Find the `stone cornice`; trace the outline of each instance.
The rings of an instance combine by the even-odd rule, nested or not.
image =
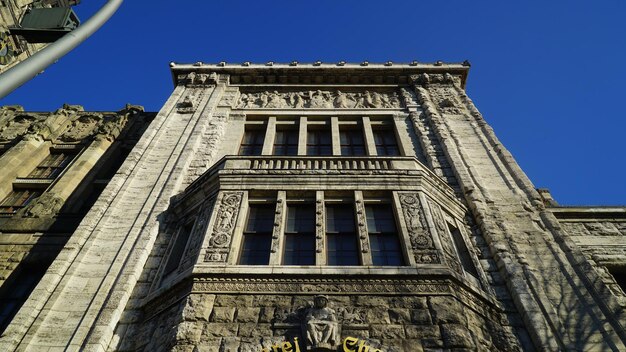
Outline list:
[[[239,64],[218,63],[212,64],[199,62],[192,64],[184,64],[174,63],[170,64],[174,85],[187,84],[197,84],[197,79],[190,80],[187,76],[193,72],[197,75],[202,75],[201,84],[215,84],[218,80],[218,75],[229,76],[230,85],[253,85],[257,84],[268,85],[402,85],[415,83],[411,76],[423,74],[451,75],[457,77],[464,89],[470,66],[468,62],[460,63],[420,63],[416,62],[408,63],[347,63],[343,62],[335,63],[274,63],[270,62],[263,64],[246,62]]]

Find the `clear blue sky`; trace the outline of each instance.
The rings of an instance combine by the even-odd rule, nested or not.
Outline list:
[[[202,1],[198,0],[148,1],[127,0],[116,14],[99,32],[41,75],[4,99],[0,104],[21,104],[28,110],[53,110],[65,103],[80,104],[88,110],[118,110],[127,102],[143,105],[149,110],[158,110],[173,89],[168,62],[242,62],[335,61],[406,62],[413,60],[458,62],[468,59],[472,64],[467,89],[478,108],[536,186],[549,188],[561,204],[626,204],[625,112],[622,106],[626,95],[626,1],[540,1],[522,2],[494,1],[261,1]],[[75,10],[84,21],[106,1],[84,0]]]

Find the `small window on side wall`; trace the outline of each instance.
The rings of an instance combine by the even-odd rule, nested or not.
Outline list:
[[[179,230],[175,240],[174,245],[171,251],[167,262],[163,272],[164,277],[170,274],[178,268],[188,241],[192,231],[193,227],[193,221],[187,223]]]
[[[461,262],[461,264],[466,272],[476,278],[479,276],[476,268],[470,254],[468,247],[467,247],[460,231],[458,228],[448,223],[448,227]]]

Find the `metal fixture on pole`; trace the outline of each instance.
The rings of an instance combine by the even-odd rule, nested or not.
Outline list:
[[[1,74],[0,75],[0,98],[4,97],[23,84],[34,77],[77,46],[90,36],[96,31],[114,14],[124,0],[108,0],[106,4],[86,22],[74,30],[64,35],[63,37]]]

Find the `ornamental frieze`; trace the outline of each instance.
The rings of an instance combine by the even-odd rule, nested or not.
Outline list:
[[[194,283],[193,291],[199,293],[212,293],[216,292],[223,293],[231,292],[236,293],[269,293],[273,292],[282,293],[298,293],[313,294],[317,293],[388,294],[409,293],[414,294],[418,293],[431,294],[444,294],[452,292],[450,286],[447,282],[439,280],[374,280],[370,279],[356,280],[308,280],[286,279],[254,279],[250,278],[240,279],[218,278],[204,278]]]
[[[236,107],[244,109],[254,109],[261,108],[274,109],[291,108],[300,109],[304,108],[319,109],[398,109],[403,108],[400,97],[396,91],[380,91],[368,90],[356,92],[343,92],[340,90],[321,90],[302,91],[278,91],[244,92],[240,95]]]
[[[222,192],[220,200],[217,205],[218,209],[215,215],[214,223],[212,231],[208,239],[208,245],[206,255],[204,259],[205,262],[226,262],[232,239],[243,196],[243,192]]]

